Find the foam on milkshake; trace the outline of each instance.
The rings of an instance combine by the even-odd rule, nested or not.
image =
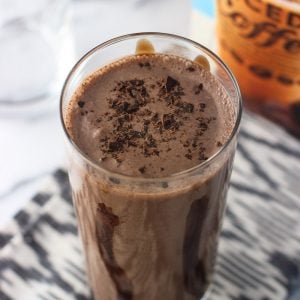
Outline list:
[[[125,57],[102,68],[90,75],[81,85],[74,94],[69,106],[66,116],[66,126],[73,140],[81,150],[92,160],[104,168],[114,172],[131,176],[146,177],[164,177],[183,171],[200,164],[217,152],[228,139],[233,129],[235,114],[228,95],[223,87],[213,75],[199,64],[190,60],[173,55],[159,54],[139,54]]]

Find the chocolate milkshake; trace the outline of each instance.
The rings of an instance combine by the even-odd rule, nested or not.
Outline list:
[[[155,53],[154,46],[147,50],[139,44],[137,54],[127,55],[93,71],[76,86],[64,110],[64,123],[72,144],[71,162],[69,171],[77,217],[86,257],[89,277],[95,299],[181,300],[198,299],[204,295],[211,280],[216,251],[217,240],[220,229],[235,146],[233,137],[238,117],[237,105],[222,83],[211,73],[206,60],[201,55],[194,61],[172,53]]]

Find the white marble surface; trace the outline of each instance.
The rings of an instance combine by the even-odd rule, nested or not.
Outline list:
[[[58,108],[58,97],[54,111],[34,117],[28,118],[15,117],[15,118],[0,116],[0,139],[1,143],[0,152],[0,227],[4,225],[39,189],[44,176],[56,169],[65,165],[64,140],[60,124]],[[126,2],[117,0],[111,1],[77,1],[73,1],[73,28],[76,54],[77,58],[96,44],[114,36],[121,34],[139,31],[164,31],[193,37],[207,46],[211,46],[214,39],[212,21],[205,16],[200,17],[198,13],[192,12],[191,2],[184,0],[130,0]]]

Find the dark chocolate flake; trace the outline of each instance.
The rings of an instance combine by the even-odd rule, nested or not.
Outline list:
[[[185,154],[185,157],[190,160],[192,159],[192,155],[190,153],[186,153],[188,154]]]
[[[143,151],[145,157],[149,157],[151,154],[148,148],[144,148]]]
[[[156,149],[154,151],[153,149],[153,154],[157,156],[161,155],[160,154],[160,151]]]
[[[136,100],[135,102],[129,105],[126,111],[126,112],[131,113],[135,112],[139,110],[139,104]]]
[[[196,95],[198,95],[203,89],[203,84],[201,83],[195,87],[194,90]]]
[[[85,102],[83,101],[78,101],[78,103],[77,103],[80,108],[83,108],[85,104]]]
[[[199,105],[199,109],[201,112],[205,112],[204,111],[206,107],[206,104],[204,103],[200,103]]]
[[[194,147],[192,148],[196,148],[197,146],[197,140],[193,140],[192,146]]]
[[[132,116],[127,114],[126,114],[123,116],[124,120],[128,122],[132,120]]]
[[[106,142],[108,141],[108,137],[103,137],[99,139],[101,140],[100,141],[101,143]]]
[[[151,66],[149,62],[147,60],[145,63],[139,62],[138,64],[141,68],[145,67],[149,69],[151,68]]]
[[[145,136],[145,132],[141,131],[131,130],[128,132],[128,138],[133,139],[140,138],[144,138]]]
[[[190,141],[189,140],[185,141],[185,143],[183,144],[183,148],[184,146],[185,148],[190,146]]]
[[[169,186],[167,182],[162,182],[162,186],[163,188],[167,188]]]
[[[134,86],[142,86],[144,84],[144,80],[133,79],[133,80],[128,81]]]
[[[202,122],[200,122],[198,126],[200,130],[201,128],[202,131],[206,131],[208,129],[208,125],[206,123]]]
[[[175,86],[178,86],[179,84],[179,82],[175,79],[170,76],[168,76],[167,79],[166,84],[166,88],[167,92],[169,92],[173,90]]]
[[[118,152],[123,149],[123,143],[119,142],[121,141],[116,141],[114,142],[110,142],[108,148],[109,146],[109,151],[112,152]]]
[[[144,166],[140,168],[139,169],[140,173],[143,174],[145,173],[146,167]]]
[[[163,117],[163,125],[164,129],[168,130],[169,129],[178,129],[178,125],[179,126],[175,119],[173,114],[164,114]]]
[[[184,103],[182,107],[183,111],[187,113],[192,113],[194,110],[194,105],[191,103]]]
[[[129,140],[130,141],[127,141],[128,148],[129,146],[133,147],[137,147],[137,143],[133,141]]]
[[[144,125],[148,125],[152,122],[150,120],[146,119],[142,122],[144,122]]]
[[[206,148],[202,146],[200,147],[199,148],[199,159],[200,161],[204,161],[208,159],[205,154],[206,150]]]

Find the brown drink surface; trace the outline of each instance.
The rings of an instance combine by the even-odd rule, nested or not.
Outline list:
[[[213,164],[204,169],[197,175],[165,178],[198,165],[217,152],[230,136],[236,117],[228,96],[221,84],[205,69],[191,61],[171,55],[152,54],[129,56],[100,69],[84,81],[74,94],[65,117],[66,126],[75,144],[92,160],[101,167],[112,172],[108,175],[92,165],[85,163],[79,156],[73,155],[69,172],[80,231],[85,251],[89,276],[95,299],[120,300],[198,300],[205,292],[210,282],[215,258],[217,239],[221,225],[234,148],[234,144],[227,147]],[[136,177],[159,178],[154,182],[141,184],[134,181]],[[133,177],[125,179],[112,173],[121,173]]]
[[[131,176],[154,177],[162,177],[171,175],[188,169],[199,164],[214,154],[227,140],[232,130],[233,112],[227,96],[222,87],[210,73],[198,64],[188,60],[174,56],[154,54],[130,56],[109,65],[90,76],[78,90],[71,104],[67,122],[67,126],[73,139],[82,151],[95,162],[109,170]]]

